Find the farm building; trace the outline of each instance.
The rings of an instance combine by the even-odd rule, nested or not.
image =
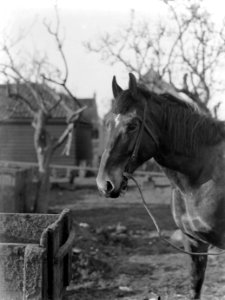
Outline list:
[[[8,85],[0,85],[0,160],[8,161],[27,162],[37,162],[34,146],[33,137],[34,130],[32,126],[32,116],[29,110],[25,104],[17,99],[8,98]],[[98,130],[98,116],[95,98],[95,96],[92,98],[82,99],[78,99],[82,106],[86,104],[87,108],[82,114],[74,129],[71,151],[69,156],[63,156],[62,153],[63,147],[59,148],[54,154],[52,162],[54,164],[65,165],[77,165],[84,161],[86,164],[91,165],[93,158],[93,139],[96,138]],[[65,128],[66,122],[65,118],[66,114],[62,107],[58,105],[51,111],[51,117],[48,122],[47,128],[52,135],[58,138]],[[37,105],[31,94],[28,91],[25,85],[20,85],[19,88],[26,96],[26,100],[29,96],[30,105],[35,109]],[[38,88],[39,92],[44,93],[47,105],[53,104],[55,100],[53,100],[52,95],[45,90],[39,84]],[[69,107],[75,110],[78,108],[76,103],[72,99],[65,95],[61,94]],[[13,84],[9,87],[13,89]]]

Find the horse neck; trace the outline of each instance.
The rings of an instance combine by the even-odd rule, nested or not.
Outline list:
[[[161,106],[156,116],[160,116],[158,119],[159,147],[155,159],[160,165],[169,169],[187,175],[193,182],[203,176],[203,180],[210,175],[210,168],[208,171],[208,166],[215,163],[215,160],[218,155],[218,151],[223,152],[224,147],[220,145],[225,143],[225,127],[223,122],[217,121],[207,116],[201,114],[187,105],[173,103],[173,105],[164,102]]]
[[[178,180],[181,186],[194,185],[199,185],[211,179],[213,175],[213,171],[216,164],[219,168],[217,161],[219,156],[223,155],[223,146],[221,145],[211,146],[207,147],[203,147],[197,152],[192,153],[192,155],[188,155],[184,153],[174,151],[166,150],[167,148],[165,144],[163,147],[159,148],[158,154],[156,155],[155,159],[163,168],[168,177],[172,177],[172,179],[176,181],[176,185]],[[224,168],[221,161],[221,168]]]

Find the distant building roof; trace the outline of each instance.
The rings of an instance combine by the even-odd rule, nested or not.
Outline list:
[[[83,112],[83,118],[88,121],[92,123],[93,125],[98,126],[99,122],[99,117],[97,109],[96,101],[95,97],[91,98],[86,98],[78,99],[83,106],[87,105],[87,109]]]
[[[182,93],[177,92],[173,86],[161,78],[161,76],[156,72],[152,69],[150,69],[143,77],[143,81],[144,81],[146,86],[149,90],[154,92],[158,94],[167,93],[168,93],[184,101],[191,102],[193,101],[186,95],[185,95]]]
[[[14,84],[7,85],[3,83],[0,87],[0,120],[20,119],[31,118],[32,115],[26,104],[18,99],[9,97],[8,92],[9,88],[14,94],[17,88],[20,94],[25,97],[34,111],[38,110],[38,104],[35,97],[29,89],[25,84],[20,84],[18,87]],[[87,106],[87,108],[82,114],[81,118],[83,121],[97,125],[99,117],[98,116],[96,102],[94,96],[93,98],[89,98],[79,99],[78,100],[82,106]],[[50,90],[46,89],[41,85],[37,84],[32,84],[36,92],[43,100],[48,109],[52,108],[56,102]],[[66,112],[64,108],[59,104],[51,110],[52,118],[66,118]],[[70,108],[74,110],[78,109],[77,103],[70,97],[62,93],[57,93],[64,98],[63,100],[68,106]]]
[[[175,96],[176,97],[180,97],[179,95],[173,87],[168,83],[161,78],[159,74],[152,69],[151,69],[143,76],[143,80],[148,88],[150,90],[158,94],[165,93],[169,93]]]

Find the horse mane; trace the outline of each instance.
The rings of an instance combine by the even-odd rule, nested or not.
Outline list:
[[[169,144],[170,150],[191,155],[195,152],[200,150],[202,146],[213,146],[225,140],[225,123],[215,119],[210,116],[203,113],[197,106],[182,100],[170,94],[160,94],[160,95],[148,90],[142,86],[138,86],[138,99],[135,99],[128,90],[123,91],[119,97],[119,98],[114,101],[113,110],[114,113],[125,113],[131,106],[135,105],[136,108],[139,104],[143,106],[143,101],[140,100],[145,98],[147,102],[152,102],[149,106],[151,112],[154,110],[154,103],[159,105],[161,109],[161,116],[162,124],[160,130],[164,130],[164,135],[167,141],[167,148]]]
[[[163,122],[162,126],[167,140],[171,150],[191,155],[199,151],[202,146],[214,146],[225,140],[225,123],[214,118],[204,113],[194,104],[189,103],[182,100],[170,94],[163,94],[159,95],[154,95],[152,99],[157,98],[157,101],[161,101],[162,113],[162,118]]]

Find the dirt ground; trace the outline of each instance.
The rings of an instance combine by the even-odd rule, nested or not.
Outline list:
[[[67,207],[72,210],[74,225],[77,230],[77,236],[74,244],[72,266],[73,271],[72,280],[68,293],[68,300],[120,300],[153,300],[157,299],[170,300],[181,300],[188,299],[188,287],[189,283],[188,272],[188,256],[177,252],[158,238],[153,225],[142,205],[140,197],[135,187],[131,186],[124,198],[114,199],[106,199],[100,196],[92,179],[84,181],[86,182],[77,181],[75,189],[68,190],[63,187],[55,187],[51,192],[50,212],[58,212]],[[170,207],[170,188],[155,188],[151,183],[143,185],[144,194],[165,236],[170,238],[176,228],[171,216]],[[202,300],[225,300],[225,255],[210,256],[202,296]]]

